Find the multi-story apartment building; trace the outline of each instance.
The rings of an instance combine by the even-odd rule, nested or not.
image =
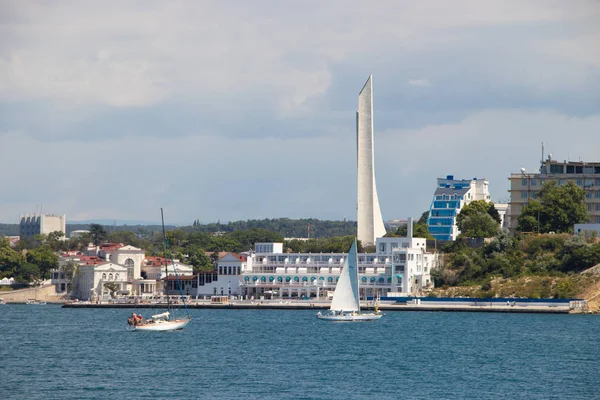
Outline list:
[[[586,193],[585,201],[589,215],[589,223],[600,223],[600,162],[565,161],[559,162],[549,157],[541,163],[540,171],[536,173],[530,173],[522,169],[520,173],[512,173],[509,178],[510,184],[510,204],[508,214],[508,226],[511,230],[515,230],[518,224],[518,219],[525,205],[532,199],[536,199],[543,184],[548,181],[556,181],[559,186],[571,181],[583,189]]]
[[[52,214],[26,214],[20,218],[20,237],[32,238],[34,235],[41,234],[48,234],[52,232],[59,231],[66,235],[66,215],[59,216]]]
[[[428,230],[435,239],[444,241],[455,240],[459,233],[456,223],[456,218],[462,208],[471,202],[477,200],[481,200],[490,201],[489,184],[486,179],[459,180],[455,180],[453,175],[449,175],[445,178],[437,178],[437,185],[431,205],[427,221]]]

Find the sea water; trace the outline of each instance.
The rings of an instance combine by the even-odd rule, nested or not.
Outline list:
[[[0,305],[0,399],[114,399],[137,398],[168,399],[547,399],[600,399],[600,315],[567,315],[437,312],[389,312],[378,322],[338,323],[316,320],[315,311],[269,310],[191,310],[192,321],[184,330],[175,332],[129,332],[125,320],[134,311],[150,314],[151,310],[113,309],[64,309],[56,305]]]

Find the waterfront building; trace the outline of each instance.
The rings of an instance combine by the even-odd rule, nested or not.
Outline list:
[[[515,230],[518,224],[518,219],[525,205],[532,199],[536,199],[543,184],[549,181],[556,181],[558,185],[563,185],[570,181],[574,183],[586,192],[585,201],[589,217],[588,222],[592,224],[600,224],[600,162],[565,161],[561,162],[554,160],[550,154],[541,164],[539,172],[529,173],[522,169],[520,173],[512,173],[509,178],[510,186],[509,192],[510,196],[509,210],[507,214],[508,226],[511,230]]]
[[[597,237],[595,238],[600,238],[600,223],[595,223],[597,224],[575,224],[574,227],[574,234],[579,234],[585,236],[586,238]]]
[[[77,238],[90,233],[90,231],[88,230],[75,230],[70,232],[69,238],[72,239]]]
[[[445,241],[454,241],[460,232],[456,224],[456,218],[464,206],[475,200],[482,200],[489,202],[491,198],[489,191],[489,182],[485,179],[454,179],[454,175],[447,175],[446,178],[437,178],[437,185],[430,208],[427,220],[427,226],[430,233],[436,240]],[[501,208],[505,213],[506,207],[502,206]]]
[[[193,266],[182,263],[177,259],[171,259],[160,257],[153,257],[149,256],[144,259],[141,274],[142,278],[146,279],[161,280],[166,277],[165,267],[167,267],[168,276],[175,275],[191,275],[193,272]]]
[[[111,295],[111,290],[106,285],[110,283],[116,285],[118,293],[124,294],[128,292],[127,268],[109,261],[97,264],[93,263],[79,266],[76,276],[76,282],[74,282],[74,296],[79,299],[92,301],[106,299]]]
[[[66,215],[62,215],[60,216],[52,214],[26,214],[20,217],[20,237],[33,238],[34,235],[43,234],[48,234],[57,231],[62,232],[66,237]]]
[[[95,255],[102,259],[127,267],[128,271],[127,279],[130,281],[141,278],[141,268],[143,261],[145,258],[145,250],[129,245],[126,246],[122,243],[105,243],[98,246],[87,246],[86,254],[91,256]]]
[[[73,276],[72,295],[82,300],[105,299],[111,293],[103,286],[109,282],[114,282],[119,286],[117,294],[124,295],[135,295],[143,297],[160,296],[163,291],[163,280],[165,276],[165,263],[169,264],[168,269],[169,275],[191,275],[194,267],[182,263],[177,260],[172,260],[159,257],[145,257],[144,250],[131,246],[125,246],[120,243],[106,243],[96,247],[92,246],[88,247],[87,253],[92,255],[78,254],[80,255],[64,254],[59,259],[59,268],[51,271],[52,283],[56,285],[57,292],[62,293],[66,291],[68,282],[65,273],[65,266],[71,263],[77,264],[78,270]]]
[[[15,283],[15,279],[12,277],[5,277],[1,279],[0,280],[0,285],[5,285],[7,286],[12,285]]]
[[[252,252],[243,266],[240,278],[240,296],[258,298],[327,298],[333,293],[347,254],[343,253],[314,253]],[[384,237],[376,239],[376,253],[358,253],[358,262],[360,285],[359,289],[361,298],[395,295],[421,294],[432,287],[431,270],[437,266],[437,254],[427,252],[425,238],[413,238],[411,228],[408,237]]]
[[[357,210],[357,237],[364,246],[374,244],[376,238],[384,236],[386,232],[381,212],[377,193],[374,168],[374,140],[373,117],[373,95],[372,76],[371,74],[359,94],[358,110],[356,114],[357,136],[358,201]]]

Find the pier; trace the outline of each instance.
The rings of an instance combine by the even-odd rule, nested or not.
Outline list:
[[[490,312],[513,313],[537,313],[566,314],[574,312],[569,305],[532,305],[528,304],[516,305],[500,305],[492,303],[467,305],[463,304],[399,304],[394,302],[380,304],[378,308],[383,312],[401,311],[424,312]],[[257,301],[233,301],[223,304],[217,304],[202,300],[200,301],[193,301],[186,306],[190,309],[221,309],[238,310],[242,309],[285,310],[328,310],[331,303],[323,301],[277,301],[273,300]],[[146,309],[167,308],[166,303],[99,303],[75,302],[63,304],[62,308],[101,308]],[[373,305],[361,304],[361,310],[375,310]]]

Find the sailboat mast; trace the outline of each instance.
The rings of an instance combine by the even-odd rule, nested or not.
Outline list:
[[[163,256],[165,263],[165,290],[167,297],[167,306],[168,312],[170,309],[170,298],[168,290],[168,273],[167,250],[167,239],[165,229],[164,220],[163,209],[161,206],[161,217],[163,237],[163,246],[164,250],[163,252]]]

